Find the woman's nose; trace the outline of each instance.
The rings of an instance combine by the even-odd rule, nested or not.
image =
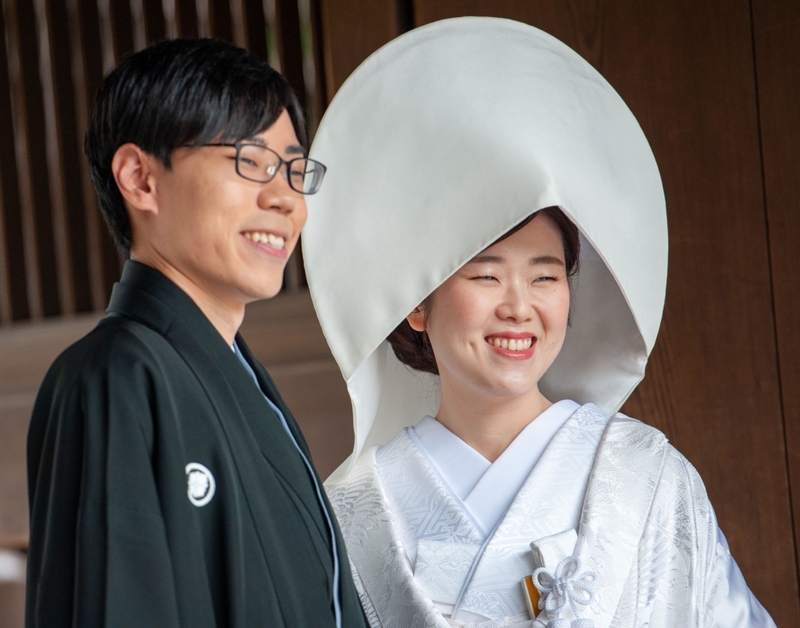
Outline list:
[[[498,306],[496,312],[498,317],[504,320],[512,320],[515,322],[523,322],[531,319],[532,305],[524,290],[516,286],[509,286],[504,293],[504,298]]]

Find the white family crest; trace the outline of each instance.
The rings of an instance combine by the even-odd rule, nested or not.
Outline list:
[[[214,477],[210,470],[202,464],[193,462],[186,465],[185,469],[187,477],[187,492],[190,502],[197,507],[202,507],[209,503],[215,494],[216,484]]]

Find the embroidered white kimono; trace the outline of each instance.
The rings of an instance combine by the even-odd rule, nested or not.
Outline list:
[[[406,428],[385,446],[364,451],[345,480],[327,487],[346,542],[361,599],[373,627],[447,627],[492,628],[502,626],[545,626],[554,616],[542,611],[534,622],[527,608],[520,581],[537,567],[529,544],[540,541],[546,569],[553,573],[559,561],[572,554],[580,556],[582,573],[595,572],[594,597],[587,607],[576,606],[577,616],[593,620],[595,628],[610,626],[686,627],[715,626],[775,626],[750,592],[728,550],[700,478],[689,462],[655,429],[619,414],[612,419],[590,403],[575,411],[553,437],[494,529],[487,532],[477,507],[459,498],[440,473],[431,457],[412,428]],[[569,603],[559,616],[570,621],[577,617]],[[577,527],[577,547],[562,543]],[[449,617],[459,596],[458,609],[453,619]]]

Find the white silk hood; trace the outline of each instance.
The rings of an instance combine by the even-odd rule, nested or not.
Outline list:
[[[316,133],[310,156],[329,167],[320,192],[307,198],[309,219],[303,234],[303,252],[310,291],[324,333],[345,380],[352,400],[355,450],[330,479],[343,479],[364,447],[381,444],[439,407],[436,377],[417,373],[399,363],[385,338],[426,297],[462,265],[531,213],[549,206],[560,206],[582,233],[581,270],[572,287],[572,317],[562,352],[540,382],[540,389],[552,402],[568,398],[580,403],[593,402],[609,413],[617,410],[641,380],[661,322],[667,275],[667,224],[663,189],[654,156],[635,117],[612,87],[593,67],[560,41],[531,26],[505,19],[469,17],[441,21],[413,30],[382,47],[361,64],[336,94]]]

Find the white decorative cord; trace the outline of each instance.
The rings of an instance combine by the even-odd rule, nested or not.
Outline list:
[[[555,573],[551,574],[543,567],[536,569],[532,576],[533,582],[541,595],[538,605],[540,610],[545,610],[551,619],[547,624],[547,628],[594,628],[594,623],[592,619],[576,619],[571,621],[560,617],[568,603],[577,618],[579,614],[578,607],[586,607],[593,601],[595,593],[595,582],[599,576],[593,571],[581,572],[582,564],[581,556],[569,556],[561,561],[556,568]]]

